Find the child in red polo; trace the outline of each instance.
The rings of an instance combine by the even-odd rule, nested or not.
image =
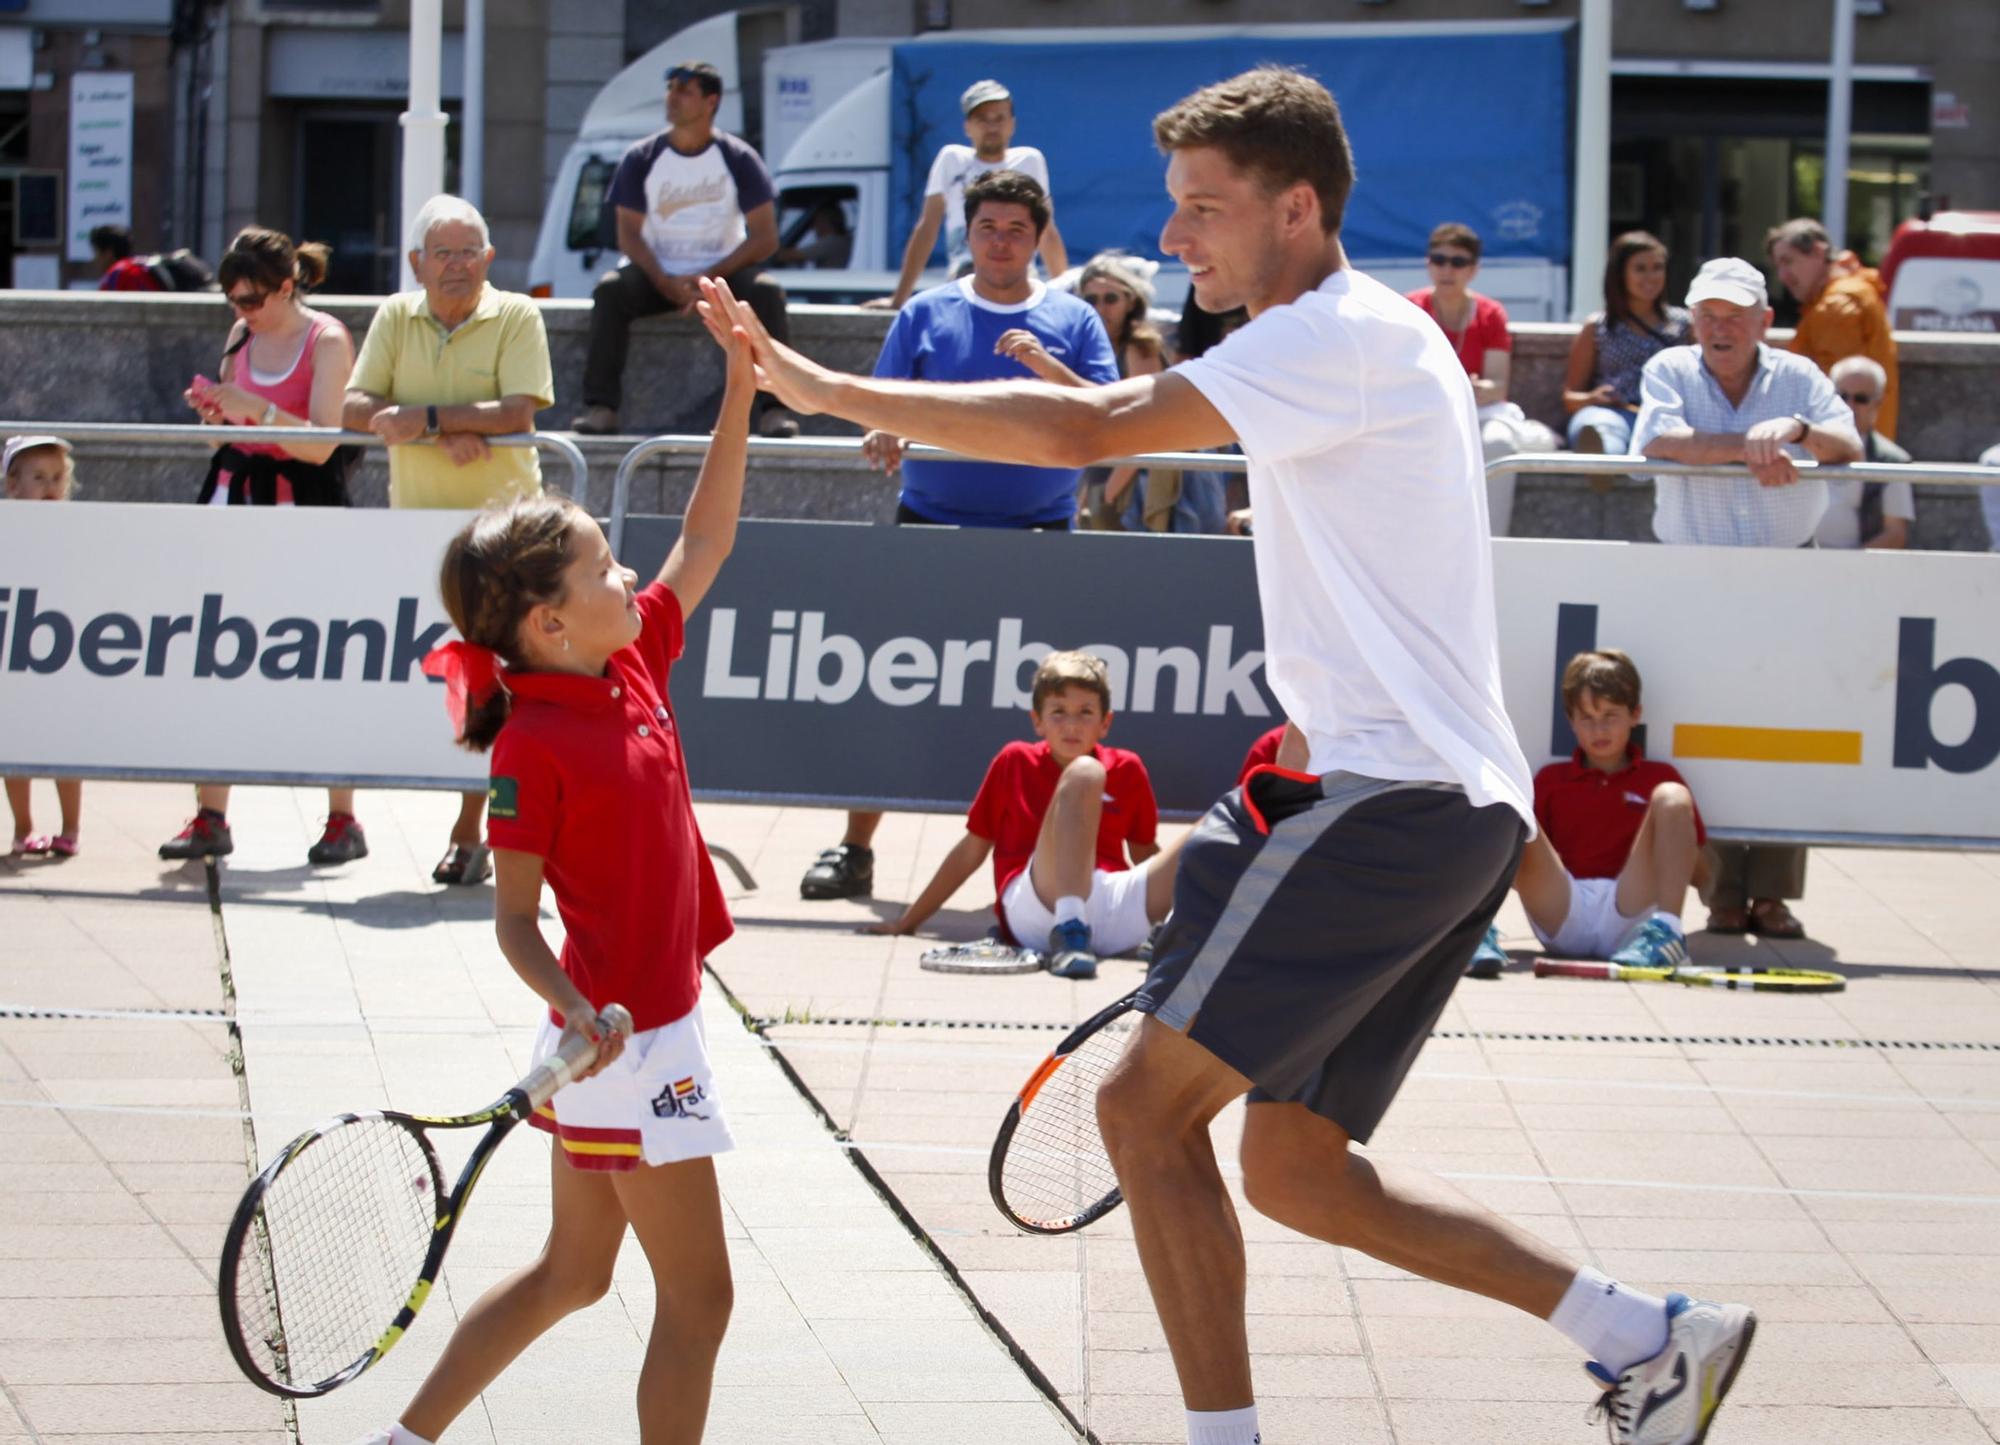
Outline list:
[[[399,1422],[367,1445],[429,1445],[532,1339],[604,1293],[629,1222],[655,1272],[657,1307],[637,1404],[642,1439],[696,1439],[703,1431],[715,1358],[730,1314],[731,1282],[712,1156],[731,1148],[697,1013],[702,961],[733,929],[695,819],[667,682],[683,647],[686,617],[705,595],[734,543],[754,378],[741,332],[731,346],[723,407],[679,536],[655,583],[641,590],[589,514],[561,497],[529,498],[480,514],[448,546],[440,579],[446,607],[462,637],[425,661],[447,680],[464,745],[492,752],[490,794],[498,943],[516,972],[549,1006],[535,1051],[538,1062],[573,1032],[601,1042],[595,1065],[533,1118],[556,1137],[552,1230],[536,1261],[488,1290],[465,1316]],[[560,959],[541,933],[538,908],[546,881],[567,930]],[[616,1001],[631,1010],[634,1032],[629,1041],[604,1024],[601,1011]]]
[[[1642,717],[1640,676],[1628,655],[1614,648],[1575,655],[1565,668],[1562,684],[1565,711],[1579,744],[1571,759],[1544,767],[1534,779],[1534,806],[1540,832],[1525,849],[1514,883],[1538,938],[1550,954],[1649,967],[1677,967],[1689,957],[1681,916],[1687,887],[1698,880],[1705,830],[1688,785],[1672,765],[1646,760],[1630,735]],[[1480,954],[1499,954],[1497,932],[1490,929]]]
[[[1163,850],[1156,844],[1157,806],[1144,765],[1135,753],[1101,745],[1111,725],[1111,692],[1105,663],[1081,652],[1059,652],[1044,660],[1033,681],[1031,719],[1040,742],[1010,741],[993,759],[968,815],[966,834],[943,860],[929,884],[899,918],[876,925],[869,932],[914,934],[992,855],[1000,923],[1005,936],[1030,947],[1047,942],[1049,971],[1068,978],[1094,977],[1099,954],[1117,954],[1138,946],[1170,909],[1180,842]]]

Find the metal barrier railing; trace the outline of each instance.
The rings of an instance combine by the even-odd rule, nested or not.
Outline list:
[[[1709,465],[1657,461],[1635,455],[1522,452],[1499,458],[1485,465],[1487,476],[1523,472],[1559,475],[1606,476],[1616,475],[1714,477],[1718,474],[1747,474],[1747,469],[1739,464]],[[2000,486],[2000,468],[1965,464],[1871,464],[1827,465],[1808,460],[1794,460],[1797,469],[1823,481],[1901,482],[1970,486]]]
[[[621,461],[613,483],[609,541],[615,555],[620,551],[632,477],[641,462],[660,455],[700,455],[706,453],[711,439],[706,435],[662,435],[640,441]],[[860,438],[751,439],[748,444],[750,457],[858,461],[860,457]],[[1171,467],[1239,474],[1247,471],[1247,463],[1239,453],[1163,452],[1104,459],[1092,465],[1105,466],[1133,465]],[[962,462],[986,460],[915,443],[905,446],[904,457],[916,460]]]
[[[21,422],[0,420],[0,436],[42,433],[58,436],[70,442],[109,442],[240,443],[328,442],[366,446],[390,445],[376,434],[321,427],[273,428],[258,436],[251,428],[199,424],[181,425],[81,422]],[[488,436],[484,439],[493,446],[532,446],[554,452],[568,463],[571,474],[571,497],[586,508],[589,485],[589,464],[577,443],[564,433],[540,432]]]
[[[1707,476],[1746,469],[1654,461],[1634,456],[1523,452],[1486,463],[1487,476],[1531,471],[1551,475],[1600,476],[1630,475]],[[1794,464],[1824,481],[1904,482],[1972,486],[2000,485],[2000,469],[1962,464],[1864,464],[1829,466],[1806,460]],[[660,435],[640,441],[621,460],[613,483],[609,540],[614,553],[620,553],[632,479],[640,463],[660,455],[704,455],[711,439],[705,435]],[[861,442],[856,438],[750,439],[747,450],[752,458],[859,461]],[[1238,453],[1162,452],[1103,459],[1096,466],[1157,466],[1240,474],[1247,472],[1247,460]],[[920,444],[910,444],[903,455],[917,460],[962,462],[983,460]]]

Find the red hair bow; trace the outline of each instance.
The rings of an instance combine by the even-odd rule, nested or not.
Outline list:
[[[427,676],[443,679],[447,688],[447,710],[457,735],[463,736],[468,705],[479,706],[501,685],[499,656],[492,649],[454,639],[434,649],[423,658],[422,670]]]

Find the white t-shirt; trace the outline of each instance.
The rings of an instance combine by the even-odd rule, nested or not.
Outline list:
[[[1827,483],[1828,504],[1814,534],[1818,547],[1830,549],[1857,549],[1863,546],[1861,531],[1861,508],[1866,484],[1857,480]],[[1909,482],[1891,482],[1885,484],[1882,496],[1883,517],[1915,521],[1913,488]]]
[[[1201,357],[1177,368],[1230,423],[1247,458],[1268,679],[1286,714],[1306,733],[1313,772],[1343,770],[1378,779],[1458,782],[1475,805],[1506,804],[1534,828],[1531,776],[1502,700],[1482,443],[1470,381],[1444,333],[1425,313],[1384,284],[1344,268],[1295,302],[1268,310]]]
[[[980,160],[972,146],[949,143],[938,150],[926,184],[926,198],[935,195],[944,196],[944,228],[948,269],[954,273],[969,259],[964,211],[965,188],[974,180],[992,170],[1011,169],[1033,178],[1049,193],[1050,185],[1046,159],[1037,148],[1021,146],[1008,148],[1002,160],[991,162]]]

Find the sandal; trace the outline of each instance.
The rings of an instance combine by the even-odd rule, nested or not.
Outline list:
[[[80,845],[78,839],[72,835],[57,835],[50,840],[49,853],[60,858],[69,858],[77,855]]]
[[[1752,929],[1752,915],[1747,907],[1711,907],[1706,926],[1708,932],[1720,935],[1747,935]]]
[[[22,839],[16,839],[16,851],[31,856],[39,856],[48,854],[54,846],[54,840],[48,835],[32,835]]]
[[[467,845],[452,843],[443,858],[433,870],[432,880],[438,884],[465,886],[475,885],[484,881],[491,876],[492,870],[490,850],[482,844]]]
[[[1791,913],[1783,899],[1759,899],[1750,904],[1750,931],[1763,937],[1779,940],[1800,940],[1806,937],[1805,926]]]

